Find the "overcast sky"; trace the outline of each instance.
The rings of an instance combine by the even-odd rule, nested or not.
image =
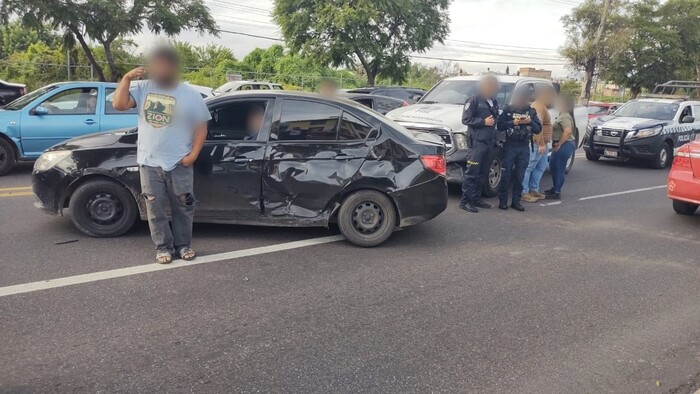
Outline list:
[[[444,46],[438,44],[421,56],[467,60],[471,62],[458,62],[461,68],[469,73],[484,72],[487,68],[502,72],[508,64],[512,73],[523,65],[553,70],[556,77],[563,77],[571,74],[556,51],[565,42],[564,31],[560,19],[582,0],[453,0],[450,10],[451,22],[451,31]],[[281,37],[278,28],[271,19],[272,0],[205,0],[221,29],[269,37]],[[230,48],[239,60],[256,47],[265,48],[277,42],[269,40],[221,32],[220,37],[201,36],[193,32],[185,32],[175,39],[198,44],[218,44]],[[414,58],[414,62],[430,65],[439,65],[445,61]],[[146,33],[136,38],[137,43],[153,42],[154,35]],[[475,62],[509,62],[504,64],[470,63]]]

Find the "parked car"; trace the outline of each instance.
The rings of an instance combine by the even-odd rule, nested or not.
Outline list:
[[[590,102],[587,107],[589,120],[614,113],[622,104],[614,103]]]
[[[214,89],[210,88],[210,87],[192,84],[188,82],[186,82],[187,85],[191,87],[201,95],[203,99],[205,99],[210,98],[214,96],[214,92],[213,94]]]
[[[443,139],[447,150],[447,181],[456,184],[462,182],[464,169],[467,159],[467,127],[462,124],[463,108],[467,98],[477,93],[480,76],[449,77],[435,85],[417,104],[391,111],[386,116],[416,133],[432,133]],[[512,92],[517,88],[527,88],[534,92],[537,85],[544,85],[556,90],[556,85],[550,80],[536,78],[513,76],[497,76],[500,88],[496,98],[501,108],[510,102]],[[498,192],[502,176],[501,162],[503,150],[497,147],[490,161],[489,175],[483,191],[486,196],[495,196]],[[588,121],[587,110],[583,107],[576,107],[574,113],[577,129],[575,133],[578,147],[579,137],[585,132]],[[572,168],[574,161],[572,156],[567,165],[567,172]],[[549,109],[553,119],[558,115],[554,109]]]
[[[5,105],[26,94],[26,85],[24,84],[7,82],[0,79],[0,107]]]
[[[35,160],[48,147],[73,137],[103,131],[133,126],[137,122],[135,109],[124,112],[116,111],[112,105],[112,97],[117,85],[113,83],[89,82],[67,82],[48,85],[19,98],[0,109],[0,175],[6,174],[19,161]]]
[[[394,109],[409,105],[406,101],[389,97],[376,95],[357,93],[346,93],[340,95],[340,96],[359,103],[380,113],[383,115]]]
[[[689,101],[679,98],[643,98],[629,101],[621,107],[613,114],[592,120],[585,134],[583,145],[588,160],[596,161],[603,157],[619,160],[636,159],[647,161],[654,167],[659,169],[668,167],[672,161],[674,150],[694,139],[700,131],[700,112],[700,101]]]
[[[673,202],[673,208],[678,214],[689,215],[693,215],[697,210],[700,205],[700,140],[697,139],[686,144],[679,148],[675,156],[668,178],[668,196]]]
[[[215,89],[214,88],[213,95],[219,95],[236,91],[261,90],[283,90],[282,85],[274,83],[265,82],[259,81],[231,81],[226,83]]]
[[[357,103],[342,99],[331,99],[312,94],[271,90],[224,95],[207,101],[212,117],[205,146],[194,166],[195,175],[194,184],[197,206],[195,221],[199,222],[298,227],[325,226],[334,221],[350,242],[360,246],[375,246],[385,241],[396,227],[407,227],[433,218],[447,208],[444,147],[440,139],[427,135],[417,137],[402,127]],[[60,215],[68,207],[72,222],[82,232],[90,236],[105,237],[119,236],[129,230],[139,216],[145,220],[146,214],[139,181],[139,167],[136,161],[137,129],[91,135],[73,139],[48,149],[36,162],[32,175],[33,190],[41,208]],[[266,109],[261,130],[247,130],[248,112],[261,106]]]
[[[370,87],[366,87],[347,90],[347,93],[356,93],[367,94],[391,97],[405,101],[410,104],[417,103],[426,92],[421,89],[405,87],[395,87],[374,86]]]

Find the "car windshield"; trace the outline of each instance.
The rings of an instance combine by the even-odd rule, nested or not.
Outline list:
[[[54,89],[58,87],[57,85],[50,85],[31,92],[23,96],[18,98],[5,106],[3,109],[8,110],[20,110],[28,105],[32,102],[37,98]]]
[[[477,93],[479,81],[449,80],[443,80],[430,91],[421,98],[420,104],[445,104],[464,105],[468,98]],[[514,87],[514,83],[500,83],[499,91],[496,96],[498,103],[502,105],[508,104]]]
[[[674,103],[655,102],[645,101],[630,101],[617,110],[614,114],[616,116],[644,118],[660,120],[672,120],[677,112],[679,105]]]
[[[588,109],[588,113],[589,115],[604,114],[607,112],[608,108],[603,106],[591,106],[586,109]]]

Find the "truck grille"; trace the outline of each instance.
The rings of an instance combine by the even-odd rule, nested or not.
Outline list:
[[[620,129],[603,128],[601,131],[602,136],[596,136],[595,141],[597,143],[618,146],[624,137],[625,131]]]
[[[452,141],[451,136],[449,131],[443,129],[435,128],[427,128],[405,127],[413,132],[417,132],[430,133],[434,134],[438,136],[442,139],[445,144],[446,150],[449,151],[452,149]]]

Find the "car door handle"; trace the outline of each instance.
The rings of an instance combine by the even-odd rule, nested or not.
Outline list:
[[[98,122],[93,119],[86,119],[84,122],[85,124],[92,125],[97,123]]]
[[[334,157],[335,160],[350,160],[355,158],[355,156],[343,154],[339,154]]]
[[[236,164],[246,164],[252,162],[253,160],[252,158],[242,157],[236,157],[233,159],[233,163]]]

